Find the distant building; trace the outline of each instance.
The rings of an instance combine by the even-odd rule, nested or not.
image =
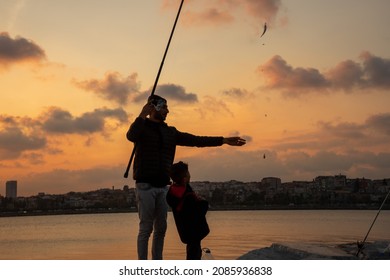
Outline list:
[[[17,198],[17,181],[13,180],[14,181],[7,181],[6,184],[6,198]]]
[[[335,175],[334,178],[334,184],[336,188],[344,188],[346,185],[347,179],[345,175],[344,175],[338,174],[340,175]]]
[[[317,187],[322,190],[327,190],[334,189],[335,180],[334,176],[317,176],[314,180],[315,183]]]
[[[266,191],[272,191],[277,192],[280,188],[281,190],[281,179],[276,177],[266,177],[262,179],[261,184],[263,186],[268,190]]]

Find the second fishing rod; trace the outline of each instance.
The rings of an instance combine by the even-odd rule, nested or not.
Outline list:
[[[181,2],[176,16],[172,30],[170,34],[168,42],[161,62],[152,90],[150,96],[153,96],[156,89],[163,66],[165,61],[166,56],[168,52],[171,41],[178,21],[181,11],[184,1],[185,0],[181,0]],[[137,143],[134,143],[134,145],[126,170],[124,174],[124,178],[128,178],[129,171],[136,151],[137,145]]]

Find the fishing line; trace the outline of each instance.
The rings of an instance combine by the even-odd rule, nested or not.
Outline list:
[[[366,240],[373,226],[376,221],[376,220],[388,197],[390,193],[390,188],[389,190],[379,209],[368,231],[363,241],[362,242],[358,242],[358,250],[356,254],[357,257],[362,250],[364,246]]]
[[[176,16],[172,30],[163,56],[153,87],[150,96],[153,96],[157,86],[159,79],[165,60],[168,51],[178,20],[184,1],[185,0],[181,0],[181,1],[178,12]],[[126,170],[124,174],[124,178],[128,178],[128,174],[134,157],[137,144],[135,142],[132,153],[129,160]]]

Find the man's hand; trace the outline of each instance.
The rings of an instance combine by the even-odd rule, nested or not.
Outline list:
[[[226,144],[233,146],[242,146],[246,144],[246,140],[239,137],[229,137],[227,138],[223,138],[223,143]]]
[[[149,115],[150,115],[154,108],[154,107],[149,101],[142,109],[142,110],[139,116],[140,117],[144,119]]]

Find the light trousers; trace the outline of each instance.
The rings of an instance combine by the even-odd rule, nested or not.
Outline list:
[[[168,205],[166,201],[166,195],[168,190],[168,186],[161,188],[157,188],[148,183],[136,183],[136,197],[138,206],[139,224],[139,231],[137,241],[137,251],[139,260],[148,260],[148,246],[151,233],[153,232],[152,249],[152,260],[163,260],[163,251],[165,234],[167,229],[167,217]]]

